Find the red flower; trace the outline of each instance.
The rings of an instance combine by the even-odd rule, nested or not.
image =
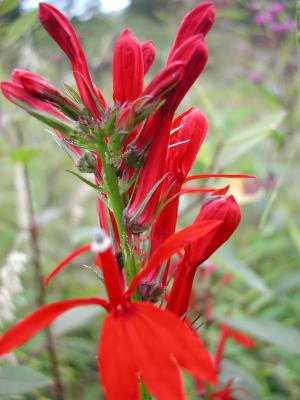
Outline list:
[[[213,196],[209,197],[195,220],[197,222],[213,219],[223,222],[199,241],[195,241],[185,249],[185,255],[182,261],[178,266],[174,281],[167,305],[168,309],[176,313],[177,315],[182,316],[187,312],[191,291],[196,271],[199,266],[225,242],[226,242],[236,229],[240,221],[240,212],[239,207],[233,196]]]
[[[115,45],[113,61],[113,98],[115,102],[123,103],[127,101],[132,101],[138,98],[142,92],[144,75],[144,70],[142,50],[135,36],[131,34],[129,30],[125,29],[119,37]]]
[[[173,44],[169,55],[168,62],[169,63],[175,51],[186,41],[192,36],[201,34],[205,36],[210,30],[215,20],[215,16],[213,3],[208,2],[206,3],[202,3],[192,9],[189,13],[185,15],[178,30]]]
[[[146,156],[146,162],[142,170],[138,179],[138,188],[132,203],[126,211],[125,218],[127,223],[128,229],[135,233],[141,232],[145,230],[156,212],[161,192],[161,185],[159,185],[148,201],[147,197],[153,188],[158,185],[165,172],[166,156],[172,120],[176,109],[183,98],[205,66],[207,59],[207,49],[202,35],[192,37],[183,43],[172,56],[170,62],[180,61],[185,63],[185,73],[183,77],[173,90],[164,95],[165,101],[163,105],[146,123],[142,131],[139,135],[135,146],[137,150],[142,149],[150,142],[150,146]],[[136,213],[146,200],[148,202],[143,207],[142,212]]]
[[[225,345],[228,339],[231,338],[243,346],[248,348],[252,348],[255,347],[255,343],[253,339],[246,335],[236,331],[225,324],[220,324],[221,333],[220,335],[220,339],[216,350],[215,361],[217,367],[219,370],[223,356]]]
[[[193,164],[207,132],[207,120],[200,110],[196,109],[184,116],[180,120],[179,125],[181,128],[171,135],[169,149],[168,149],[166,166],[165,171],[169,174],[163,184],[162,194],[169,190],[168,195],[165,200],[165,202],[179,194],[182,186]],[[178,195],[164,208],[155,221],[152,228],[151,241],[151,253],[169,236],[175,231],[178,211],[179,199]],[[174,128],[174,122],[172,128]]]
[[[69,111],[69,115],[75,119],[78,117],[79,111],[78,107],[65,96],[55,87],[50,84],[46,79],[39,75],[22,69],[14,69],[12,72],[12,80],[17,83],[23,86],[24,90],[29,94],[36,98],[42,99],[49,103],[55,107],[59,104],[63,110]]]
[[[58,266],[48,278],[48,281],[67,264],[73,258],[82,253],[91,249],[97,253],[98,263],[101,267],[109,302],[100,298],[73,299],[47,305],[42,307],[22,320],[4,334],[0,339],[0,355],[11,351],[28,340],[39,331],[47,326],[61,314],[71,308],[86,305],[99,305],[105,308],[109,313],[104,322],[99,344],[98,361],[100,377],[108,400],[114,400],[120,398],[127,400],[139,400],[138,383],[141,379],[150,392],[159,400],[179,400],[185,398],[181,378],[179,372],[179,366],[199,379],[216,384],[216,371],[212,359],[199,338],[190,329],[187,325],[168,311],[160,309],[149,303],[142,303],[130,302],[129,297],[145,274],[168,258],[177,250],[186,245],[188,241],[197,239],[205,234],[218,225],[217,221],[206,221],[186,228],[175,234],[160,247],[150,259],[148,263],[132,282],[126,296],[123,291],[117,263],[113,253],[110,240],[104,233],[91,245],[84,246],[68,257]]]
[[[39,18],[42,24],[49,34],[56,42],[65,53],[69,59],[72,66],[74,77],[81,97],[83,102],[96,119],[100,117],[100,112],[97,103],[98,99],[100,106],[105,107],[106,103],[102,94],[92,81],[84,52],[77,35],[73,27],[70,22],[61,12],[51,5],[47,3],[40,3],[39,8]]]
[[[143,59],[144,71],[144,75],[146,75],[146,74],[151,67],[155,59],[156,51],[155,53],[155,48],[152,41],[149,40],[142,43],[141,42],[141,47]]]

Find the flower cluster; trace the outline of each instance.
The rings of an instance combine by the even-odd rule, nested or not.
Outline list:
[[[268,5],[265,10],[261,10],[261,4],[255,0],[252,3],[252,7],[255,12],[254,17],[254,23],[259,27],[266,29],[266,30],[278,35],[285,35],[289,33],[294,31],[296,27],[296,23],[295,19],[290,19],[286,17],[284,2],[278,1],[271,1]]]
[[[198,267],[234,233],[240,221],[240,209],[234,197],[226,195],[227,189],[185,187],[186,182],[211,177],[248,177],[244,175],[188,175],[207,132],[207,121],[200,109],[191,108],[179,115],[175,115],[178,106],[206,65],[208,54],[205,38],[214,21],[214,9],[212,3],[202,3],[190,11],[182,20],[164,67],[144,89],[144,77],[155,59],[155,49],[151,41],[139,42],[127,29],[122,32],[115,45],[112,67],[113,85],[113,104],[109,106],[104,96],[92,80],[85,55],[77,35],[68,19],[58,10],[49,4],[40,3],[39,18],[43,26],[69,59],[77,88],[65,84],[64,91],[54,87],[44,78],[34,73],[18,69],[12,72],[12,81],[1,83],[2,92],[11,101],[54,129],[56,141],[66,150],[78,171],[93,174],[94,182],[75,172],[78,177],[94,189],[98,197],[98,213],[101,229],[93,241],[76,250],[59,264],[47,277],[46,285],[73,259],[83,252],[91,251],[95,253],[95,265],[101,271],[108,299],[98,298],[70,299],[46,305],[35,311],[6,332],[0,339],[0,355],[9,352],[22,344],[64,312],[74,307],[89,305],[99,305],[107,311],[100,336],[98,359],[100,378],[107,399],[140,400],[141,382],[146,386],[142,388],[143,399],[150,394],[160,400],[185,398],[179,368],[183,368],[200,382],[215,385],[217,381],[218,364],[208,352],[197,334],[192,330],[188,320],[188,310],[194,278]],[[192,224],[176,232],[179,198],[184,193],[210,193]]]

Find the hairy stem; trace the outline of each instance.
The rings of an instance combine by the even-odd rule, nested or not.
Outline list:
[[[104,173],[105,181],[108,191],[108,195],[111,208],[115,218],[120,238],[120,242],[121,246],[124,265],[127,281],[129,284],[136,273],[135,263],[133,255],[129,247],[127,240],[127,236],[125,227],[123,221],[123,214],[124,206],[122,198],[120,194],[117,176],[112,165],[107,161],[110,156],[106,143],[104,138],[100,138],[98,144],[98,149],[101,159]]]

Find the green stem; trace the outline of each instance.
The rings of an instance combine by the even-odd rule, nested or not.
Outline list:
[[[98,144],[98,149],[101,159],[104,173],[105,181],[108,191],[108,196],[110,205],[115,218],[120,239],[120,244],[121,244],[124,266],[128,283],[130,283],[132,279],[135,275],[137,271],[135,266],[134,257],[129,247],[127,240],[127,236],[124,224],[123,223],[123,214],[124,206],[122,198],[120,194],[119,188],[118,181],[114,168],[108,161],[110,155],[104,138],[100,137]]]
[[[142,400],[152,400],[152,396],[151,395],[148,391],[144,384],[141,382],[140,390],[141,394]]]

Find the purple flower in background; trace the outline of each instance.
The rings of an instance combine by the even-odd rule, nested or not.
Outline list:
[[[263,75],[261,73],[257,72],[253,72],[249,75],[249,79],[252,83],[257,84],[258,84],[262,83],[263,79]]]
[[[283,12],[284,11],[284,7],[282,3],[277,1],[273,2],[272,2],[268,8],[268,11],[271,13],[275,15]]]
[[[296,21],[291,19],[283,22],[275,22],[270,25],[270,30],[275,33],[282,34],[284,34],[289,33],[294,31],[296,27]]]
[[[257,26],[275,34],[280,35],[288,34],[294,30],[296,25],[295,20],[287,18],[285,11],[284,3],[277,1],[270,2],[267,8],[262,9],[261,4],[256,1],[251,1],[252,9],[254,13],[253,20]]]
[[[254,16],[254,21],[257,26],[263,26],[267,25],[272,22],[273,22],[273,17],[271,13],[269,12],[261,12],[263,13],[259,13]]]

